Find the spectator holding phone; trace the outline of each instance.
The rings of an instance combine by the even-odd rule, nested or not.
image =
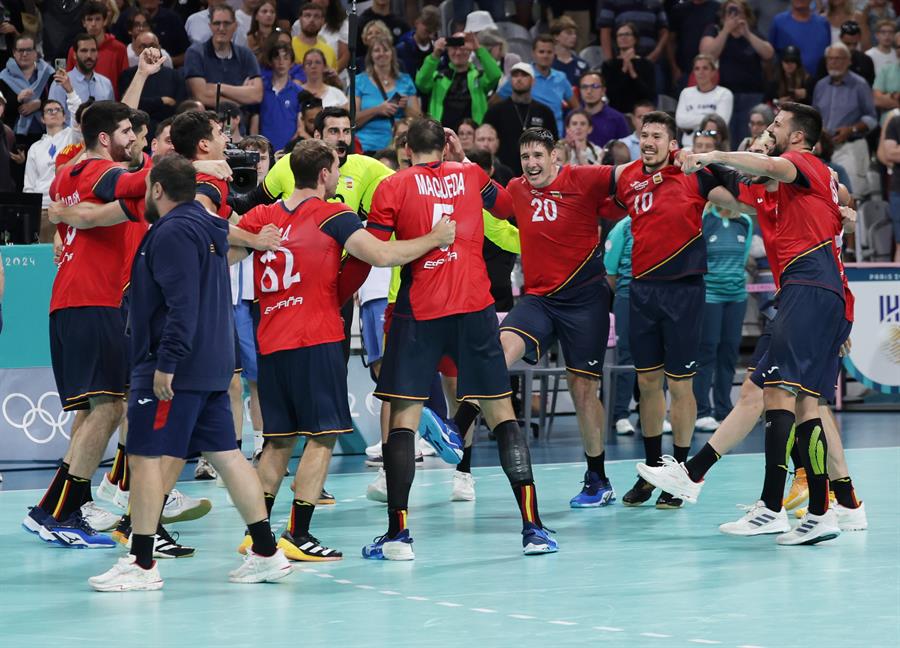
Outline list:
[[[410,76],[400,71],[396,52],[390,40],[380,37],[372,40],[366,56],[365,71],[356,76],[356,101],[358,130],[357,136],[364,151],[373,151],[386,148],[391,144],[393,122],[406,116],[416,117],[422,114],[414,82]]]

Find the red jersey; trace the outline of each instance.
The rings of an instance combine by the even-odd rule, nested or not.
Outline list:
[[[773,275],[773,279],[777,290],[780,286],[780,268],[778,264],[777,241],[775,234],[776,226],[777,193],[766,191],[766,184],[746,184],[742,183],[738,185],[739,191],[738,200],[743,203],[754,207],[756,211],[757,222],[762,236],[768,262]]]
[[[255,207],[241,218],[238,227],[256,234],[267,224],[279,226],[283,240],[276,251],[254,252],[254,277],[260,308],[260,321],[257,334],[260,353],[264,355],[280,351],[339,341],[345,337],[338,299],[337,286],[343,247],[348,237],[362,227],[360,218],[344,203],[329,203],[317,198],[308,198],[290,212],[283,202]]]
[[[57,169],[71,160],[84,150],[84,143],[82,142],[70,144],[63,148],[57,155],[55,159],[55,165]]]
[[[231,216],[232,210],[227,201],[229,193],[229,188],[226,181],[204,173],[197,173],[196,178],[197,186],[196,193],[205,196],[211,200],[216,208],[216,214],[221,217],[227,219]]]
[[[777,195],[777,211],[776,234],[778,245],[779,266],[782,270],[781,286],[793,283],[816,286],[832,291],[844,298],[847,320],[852,321],[853,297],[849,290],[840,254],[840,239],[843,227],[839,207],[838,186],[826,164],[810,152],[789,151],[780,156],[794,164],[799,176],[793,183],[779,183]]]
[[[483,170],[476,165],[453,162],[435,163],[412,166],[383,179],[375,191],[368,219],[368,228],[395,233],[398,240],[409,240],[428,234],[439,219],[448,215],[456,224],[456,240],[447,249],[435,249],[407,265],[401,271],[402,282],[394,310],[395,314],[411,315],[417,320],[429,320],[456,314],[481,311],[494,303],[483,256],[484,229],[482,211],[485,206],[492,207],[498,190]]]
[[[65,308],[87,306],[117,307],[121,304],[123,285],[123,269],[127,266],[130,250],[126,239],[129,223],[122,223],[112,226],[78,230],[60,223],[57,228],[63,242],[58,269],[51,294],[50,311]],[[58,199],[70,206],[82,202],[106,203],[118,199],[136,198],[143,195],[143,188],[138,195],[132,195],[138,187],[144,187],[144,181],[136,179],[146,176],[146,169],[139,174],[128,174],[120,163],[91,157],[61,171],[56,181]]]
[[[616,201],[631,215],[633,240],[632,257],[633,276],[636,281],[642,278],[670,280],[692,275],[706,274],[706,247],[702,232],[702,215],[709,191],[717,185],[708,172],[704,171],[691,175],[685,175],[675,166],[669,165],[653,173],[646,172],[640,159],[625,166],[616,184]]]
[[[126,224],[126,260],[123,270],[123,290],[127,289],[130,283],[131,271],[135,254],[148,229],[149,225],[144,218],[145,208],[145,193],[142,193],[139,198],[131,198],[119,201],[129,220]],[[132,173],[121,177],[117,187],[117,195],[133,195],[145,189],[145,175],[140,173]],[[149,171],[152,166],[152,159],[145,152],[143,159],[142,171]]]
[[[507,187],[513,201],[520,240],[525,289],[526,294],[550,295],[565,287],[589,278],[602,277],[605,273],[599,250],[598,222],[601,217],[601,208],[608,203],[612,188],[614,166],[566,166],[561,168],[557,177],[547,187],[535,188],[524,176],[513,179]]]

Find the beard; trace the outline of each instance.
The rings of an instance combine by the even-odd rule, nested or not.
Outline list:
[[[129,147],[122,146],[113,141],[110,144],[110,155],[113,161],[118,162],[130,162],[132,159],[131,151]]]
[[[338,156],[339,166],[343,166],[346,162],[348,157],[348,147],[346,143],[340,142],[333,146]]]
[[[147,222],[152,225],[156,223],[161,217],[157,206],[151,197],[146,200],[144,217]]]

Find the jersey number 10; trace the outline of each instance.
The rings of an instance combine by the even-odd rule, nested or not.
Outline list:
[[[633,209],[633,216],[643,212],[645,213],[652,208],[653,200],[653,192],[646,192],[641,194],[635,195]]]

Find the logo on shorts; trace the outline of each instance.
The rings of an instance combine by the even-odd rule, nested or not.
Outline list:
[[[587,362],[588,366],[593,366],[597,365],[599,361],[597,360],[592,360],[594,361],[589,361]]]
[[[138,399],[137,403],[140,405],[144,405],[154,401],[153,400],[152,398],[144,398],[142,399]]]
[[[9,425],[24,432],[28,439],[37,444],[45,444],[51,442],[58,431],[66,440],[70,438],[64,427],[72,417],[72,413],[62,409],[58,393],[50,390],[39,397],[36,403],[27,395],[20,393],[11,393],[5,397],[0,408],[4,418]]]
[[[690,369],[696,365],[697,364],[696,361],[693,361],[685,365],[685,369]]]

